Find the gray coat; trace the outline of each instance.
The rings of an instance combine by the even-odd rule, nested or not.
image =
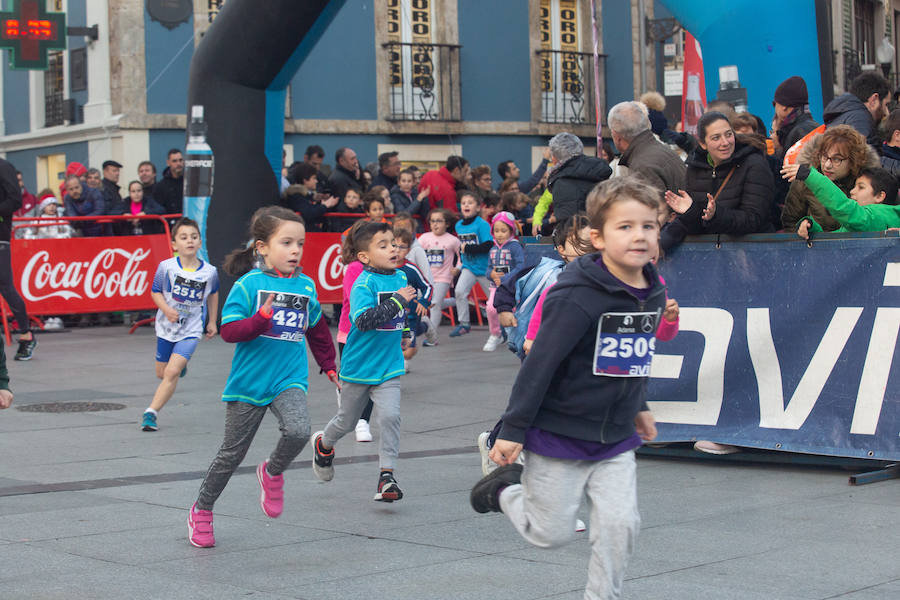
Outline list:
[[[627,167],[631,173],[639,174],[663,193],[667,190],[675,192],[685,189],[685,180],[686,166],[676,153],[658,141],[650,130],[646,130],[634,138],[628,148],[622,155],[618,164]]]

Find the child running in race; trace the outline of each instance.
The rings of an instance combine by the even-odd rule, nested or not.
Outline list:
[[[198,548],[215,546],[212,509],[215,502],[244,457],[265,414],[270,410],[278,420],[281,437],[268,459],[259,464],[256,471],[261,490],[260,505],[267,517],[277,518],[283,511],[283,472],[305,446],[310,430],[306,395],[308,374],[307,341],[319,366],[337,386],[333,342],[319,304],[313,280],[301,272],[300,263],[306,233],[302,219],[290,210],[270,205],[257,211],[251,223],[252,244],[235,250],[225,258],[224,270],[231,275],[243,275],[234,284],[223,307],[221,336],[225,341],[236,344],[230,372],[222,397],[226,405],[224,440],[201,485],[198,498],[189,511],[189,542]]]
[[[490,249],[487,275],[491,282],[489,295],[486,305],[486,311],[490,334],[482,350],[486,352],[494,352],[506,336],[505,331],[501,337],[501,325],[494,304],[495,293],[504,277],[519,270],[523,266],[525,257],[524,248],[516,237],[517,229],[514,216],[509,212],[501,211],[492,218],[492,232],[495,245]]]
[[[457,311],[458,324],[448,336],[457,337],[471,332],[468,297],[475,284],[479,282],[486,294],[491,284],[486,276],[488,261],[488,253],[494,244],[491,234],[491,226],[479,214],[481,199],[473,193],[464,192],[460,200],[461,214],[462,218],[455,226],[455,232],[461,243],[461,267],[454,270],[454,274],[458,272],[459,276],[455,288],[455,300]]]
[[[404,350],[405,368],[409,372],[409,362],[417,352],[417,339],[426,331],[427,327],[423,322],[427,314],[432,301],[433,288],[428,282],[424,273],[412,262],[408,260],[409,250],[415,238],[411,231],[404,229],[399,229],[395,227],[394,232],[398,255],[398,268],[406,274],[408,282],[417,292],[418,296],[409,303],[407,321],[411,333],[409,347]]]
[[[453,216],[447,209],[437,208],[430,211],[428,215],[430,230],[419,237],[418,242],[425,251],[433,280],[433,291],[430,321],[435,328],[440,325],[445,298],[453,282],[453,276],[454,262],[459,255],[461,247],[460,239],[449,233],[448,229],[453,223]],[[429,346],[433,340],[429,339]]]
[[[379,456],[380,472],[374,500],[388,502],[400,500],[403,494],[394,475],[399,450],[401,389],[399,378],[404,374],[403,351],[408,346],[409,330],[406,324],[406,306],[417,294],[408,284],[405,274],[398,269],[398,254],[390,225],[381,223],[368,223],[355,232],[353,243],[364,269],[353,285],[350,298],[351,328],[343,351],[340,370],[342,384],[339,409],[323,430],[313,434],[311,440],[314,450],[313,470],[319,479],[326,482],[333,479],[334,444],[353,429],[370,397],[377,408],[381,437]]]
[[[187,365],[204,331],[208,340],[217,334],[216,324],[219,283],[216,268],[197,257],[201,242],[198,224],[189,218],[181,218],[172,227],[172,245],[177,256],[162,261],[158,266],[151,289],[151,297],[158,308],[155,325],[157,337],[156,364],[156,375],[161,380],[150,404],[143,414],[141,425],[142,431],[158,431],[158,413],[173,396],[179,377],[186,374]]]
[[[574,537],[577,513],[586,494],[589,499],[591,552],[585,598],[619,598],[640,522],[636,498],[636,472],[634,449],[656,437],[655,421],[646,404],[646,386],[655,343],[654,335],[665,306],[665,290],[651,261],[658,254],[660,201],[658,190],[636,177],[626,176],[602,182],[586,198],[592,246],[599,252],[577,258],[562,274],[546,297],[542,327],[519,372],[490,457],[502,466],[480,480],[473,488],[469,499],[476,512],[504,512],[521,536],[536,546],[547,548],[562,545]],[[524,467],[514,462],[524,450]]]

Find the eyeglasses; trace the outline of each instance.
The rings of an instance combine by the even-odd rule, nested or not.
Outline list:
[[[837,156],[823,156],[821,159],[822,164],[825,164],[826,161],[830,163],[833,167],[840,167],[848,158],[835,155]]]
[[[430,219],[430,223],[443,223],[446,221],[443,219]]]

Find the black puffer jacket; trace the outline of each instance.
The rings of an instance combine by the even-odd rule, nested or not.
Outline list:
[[[548,186],[553,196],[553,209],[558,223],[564,222],[577,212],[585,210],[585,201],[589,192],[596,184],[610,178],[612,170],[607,162],[601,159],[584,155],[579,155],[571,158],[554,169],[548,180]]]
[[[867,142],[874,147],[878,147],[880,143],[878,136],[877,126],[871,114],[862,101],[852,94],[846,93],[833,99],[825,108],[823,112],[823,119],[828,128],[841,124],[847,124],[851,126],[865,137]]]
[[[722,234],[739,235],[775,231],[769,218],[774,195],[774,177],[762,150],[748,142],[747,138],[739,135],[731,158],[714,168],[709,162],[707,151],[699,147],[687,160],[686,190],[693,199],[693,204],[687,212],[679,216],[664,228],[661,241],[662,249],[668,249],[681,242],[687,234]],[[702,221],[702,212],[707,204],[707,194],[715,195],[733,167],[735,171],[717,198],[714,217],[709,221]]]

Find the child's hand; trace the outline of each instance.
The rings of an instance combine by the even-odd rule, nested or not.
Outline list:
[[[404,351],[408,350],[411,346],[411,338],[407,337],[403,337],[401,341],[401,349]]]
[[[521,443],[514,442],[497,438],[491,450],[489,456],[493,461],[501,466],[513,464],[518,457],[523,447]]]
[[[341,385],[340,380],[337,374],[334,370],[329,370],[326,374],[329,380],[336,385],[337,390],[341,392]]]
[[[451,273],[453,278],[457,277],[460,273],[461,271],[461,269],[457,268],[452,268]]]
[[[431,191],[431,187],[426,187],[420,191],[417,197],[417,200],[420,201],[428,197]]]
[[[678,320],[679,316],[679,307],[677,302],[675,299],[669,298],[667,300],[665,309],[663,315],[664,319],[669,322],[673,323]]]
[[[793,164],[785,166],[781,169],[782,177],[792,183],[796,178],[796,177],[801,165],[798,163]]]
[[[12,392],[6,389],[0,389],[0,409],[6,409],[12,404],[14,396]]]
[[[415,312],[417,316],[422,317],[427,316],[428,312],[428,310],[424,305],[420,303],[416,303]]]
[[[687,192],[680,189],[678,195],[671,191],[665,191],[665,199],[670,208],[676,213],[683,214],[689,210],[693,203],[693,200]]]
[[[495,284],[498,288],[501,284],[502,277],[502,273],[498,271],[494,268],[491,273],[491,279]]]
[[[526,338],[523,343],[523,350],[526,355],[528,355],[533,345],[534,341]]]
[[[206,338],[209,339],[213,338],[218,332],[217,327],[214,321],[211,318],[206,330]]]
[[[650,411],[640,411],[635,418],[635,429],[641,439],[647,442],[653,441],[657,436],[657,431],[655,423],[655,419]]]
[[[169,322],[174,323],[178,321],[179,317],[179,313],[174,309],[170,307],[165,308],[167,309],[163,309],[163,313]]]
[[[266,302],[260,307],[260,312],[263,316],[267,318],[271,318],[273,311],[272,306],[274,299],[275,295],[272,293],[270,293],[267,298]]]
[[[804,219],[798,227],[797,234],[802,238],[809,241],[809,234],[810,222],[808,219]]]
[[[417,291],[411,286],[406,286],[406,287],[399,289],[396,293],[400,295],[407,302],[408,302],[417,297]]]
[[[517,320],[512,312],[505,311],[498,313],[499,321],[500,325],[504,327],[517,327]]]

